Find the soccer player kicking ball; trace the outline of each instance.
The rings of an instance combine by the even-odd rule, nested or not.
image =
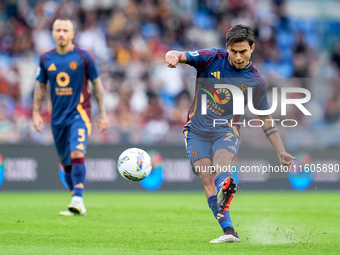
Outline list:
[[[196,68],[197,72],[195,95],[193,102],[188,114],[188,121],[183,130],[187,153],[193,169],[200,177],[204,186],[208,204],[223,230],[223,235],[210,241],[212,243],[241,242],[232,225],[229,211],[230,203],[236,191],[236,183],[229,170],[232,161],[237,154],[240,142],[239,125],[232,124],[238,122],[241,116],[233,113],[233,100],[237,101],[243,97],[231,96],[230,91],[220,86],[227,84],[234,90],[238,90],[245,96],[244,105],[247,105],[248,88],[252,88],[253,92],[252,101],[256,110],[268,110],[265,82],[250,59],[255,46],[254,41],[254,33],[251,27],[239,24],[234,26],[226,33],[226,49],[208,49],[188,52],[170,51],[166,53],[165,60],[170,68],[175,68],[180,63],[186,63]],[[266,136],[276,151],[280,164],[289,166],[293,163],[294,157],[286,152],[275,124],[270,115],[258,116],[264,123],[262,127]],[[215,121],[221,119],[225,121]]]
[[[46,89],[47,81],[49,84],[52,109],[51,116],[52,131],[57,152],[65,173],[65,180],[72,195],[72,198],[67,211],[61,211],[60,215],[66,216],[81,215],[86,215],[86,209],[83,200],[83,195],[86,173],[85,156],[88,139],[91,132],[91,114],[90,93],[88,87],[88,80],[92,81],[94,94],[99,108],[99,115],[97,121],[98,128],[103,132],[108,126],[108,119],[104,108],[103,99],[103,89],[98,69],[91,55],[87,52],[75,46],[72,42],[75,33],[73,21],[68,18],[58,18],[54,23],[52,32],[53,38],[56,44],[56,48],[44,54],[40,58],[40,63],[38,68],[37,83],[34,94],[33,105],[33,125],[38,132],[42,132],[44,125],[40,112]]]

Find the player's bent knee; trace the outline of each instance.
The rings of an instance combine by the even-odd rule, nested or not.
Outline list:
[[[222,165],[231,164],[231,163],[234,158],[235,157],[233,153],[232,153],[226,149],[220,149],[216,151],[213,157],[213,161],[214,165],[218,164]]]
[[[86,155],[82,152],[78,151],[72,151],[71,154],[71,159],[80,158],[84,158],[85,156]]]
[[[213,178],[205,178],[201,177],[202,182],[205,187],[215,187],[215,179]]]
[[[197,171],[197,173],[201,179],[214,179],[216,176],[216,174],[214,170],[212,169],[208,169],[211,167],[206,167],[207,170],[201,169],[205,167],[201,167],[199,171]]]

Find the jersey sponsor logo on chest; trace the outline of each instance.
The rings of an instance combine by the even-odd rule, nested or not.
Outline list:
[[[220,97],[219,92],[222,91],[226,98],[224,101],[227,103],[232,95],[233,99],[233,115],[244,115],[245,102],[244,97],[244,92],[247,91],[247,95],[248,107],[251,113],[264,116],[271,114],[276,110],[278,103],[278,93],[277,88],[273,88],[272,93],[272,107],[267,110],[259,110],[255,109],[253,102],[253,96],[254,92],[252,87],[248,87],[244,82],[237,86],[230,84],[215,84],[215,89],[208,85],[204,84],[210,88],[214,93],[218,100],[214,100],[215,106],[217,103],[224,104]],[[301,104],[307,103],[311,98],[311,94],[309,90],[302,88],[281,88],[281,115],[286,115],[286,106],[289,104],[294,104],[301,110],[304,115],[313,115]],[[202,107],[201,112],[202,116],[207,114],[207,94],[203,94],[202,95],[201,101]],[[302,94],[306,97],[302,98],[287,98],[288,93]],[[208,93],[210,97],[214,99],[211,93]],[[205,91],[207,90],[200,88]]]
[[[202,102],[206,100],[206,105],[209,110],[220,116],[222,116],[225,111],[222,107],[222,106],[226,104],[230,101],[231,97],[231,91],[226,88],[219,88],[215,90],[214,88],[207,84],[202,83],[203,86],[205,86],[210,89],[214,93],[210,93],[208,90],[204,88],[199,88],[203,91],[207,93],[208,94],[202,94]],[[238,87],[243,93],[246,93],[248,87],[246,83],[242,83],[238,85]],[[206,115],[206,107],[203,106],[202,110],[202,115]],[[207,99],[207,95],[209,95],[210,99]]]

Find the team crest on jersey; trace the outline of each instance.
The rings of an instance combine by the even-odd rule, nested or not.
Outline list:
[[[240,83],[242,84],[238,84],[240,85],[238,86],[241,90],[244,94],[246,92],[248,87],[247,84],[243,83]]]
[[[196,149],[192,151],[191,156],[193,157],[197,157],[199,152],[198,153],[198,149],[197,151]]]
[[[72,61],[69,65],[70,69],[72,70],[76,70],[78,66],[77,62],[76,61]]]
[[[189,55],[194,56],[199,56],[199,52],[197,51],[189,51],[189,53],[188,51]]]

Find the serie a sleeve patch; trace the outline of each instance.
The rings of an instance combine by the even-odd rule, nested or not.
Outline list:
[[[199,52],[197,51],[189,51],[188,54],[192,56],[199,56]]]

